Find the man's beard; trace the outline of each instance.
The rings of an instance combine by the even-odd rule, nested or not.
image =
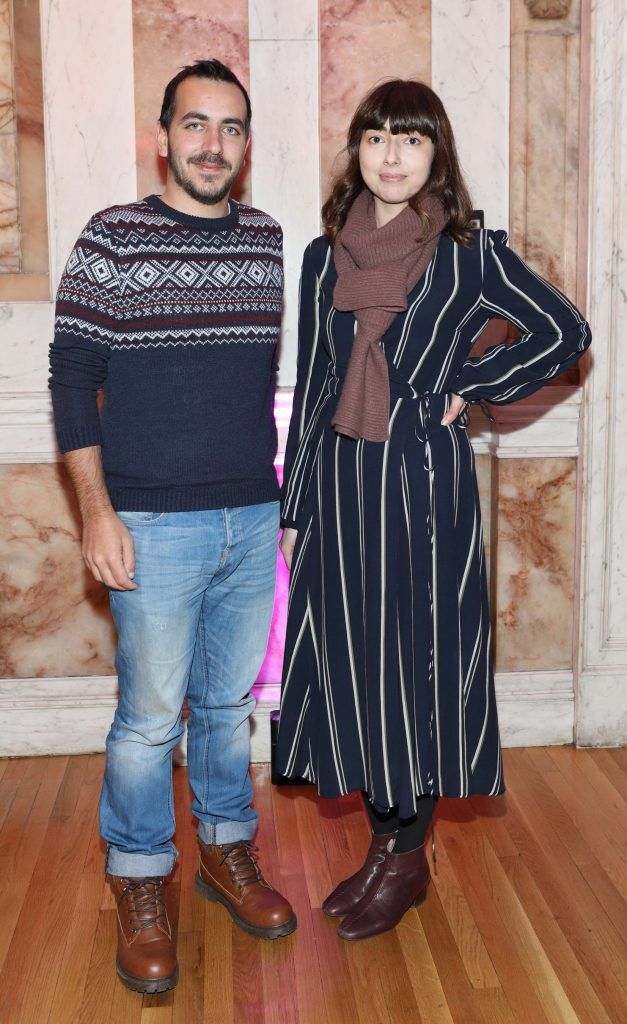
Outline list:
[[[240,171],[243,163],[243,159],[235,169],[225,159],[209,154],[201,154],[186,162],[197,164],[203,163],[223,167],[231,172],[220,184],[208,181],[202,190],[198,188],[194,181],[185,175],[183,161],[177,161],[171,150],[168,150],[168,165],[177,184],[193,199],[206,205],[216,205],[223,201],[229,194],[233,183]]]

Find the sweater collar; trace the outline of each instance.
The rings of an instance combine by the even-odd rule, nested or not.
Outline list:
[[[221,232],[235,227],[239,219],[239,204],[234,200],[229,198],[229,212],[225,217],[217,218],[191,216],[183,213],[164,203],[159,196],[152,194],[145,198],[145,202],[154,210],[163,216],[179,224],[211,233]]]

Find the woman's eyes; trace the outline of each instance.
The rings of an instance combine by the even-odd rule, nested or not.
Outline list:
[[[420,137],[416,135],[407,135],[403,140],[403,142],[412,146],[420,145],[422,141]],[[373,135],[368,138],[369,143],[377,144],[381,142],[385,143],[385,138],[381,136],[377,135]]]

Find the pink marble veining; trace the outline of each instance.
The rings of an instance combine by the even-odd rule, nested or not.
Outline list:
[[[40,15],[38,0],[14,0],[7,5],[12,11],[13,20],[12,29],[13,67],[9,74],[7,52],[0,47],[0,94],[6,98],[8,86],[11,91],[16,131],[14,139],[17,174],[15,181],[6,185],[7,154],[0,153],[0,209],[0,226],[8,218],[18,234],[18,258],[0,274],[0,301],[49,299],[50,295],[48,268],[48,236],[42,90]],[[5,25],[4,12],[8,0],[0,0],[0,20]],[[0,126],[0,151],[2,147],[2,130]]]
[[[17,196],[18,178],[17,155],[17,123],[13,90],[13,58],[11,6],[9,0],[0,0],[0,273],[14,272],[20,270],[20,243]]]
[[[231,0],[228,4],[212,2],[202,4],[195,0],[133,0],[133,19],[138,197],[161,192],[165,181],[165,164],[156,154],[155,135],[164,89],[168,81],[184,66],[200,59],[217,58],[230,67],[248,87],[248,0]],[[246,202],[250,201],[249,169],[245,168],[237,183],[236,196]]]
[[[80,521],[71,485],[62,464],[54,465],[25,464],[16,466],[0,466],[0,611],[2,626],[0,638],[0,678],[62,677],[114,674],[115,632],[110,618],[107,591],[92,579],[82,565]],[[281,676],[289,574],[277,547],[277,577],[275,605],[265,660],[258,676],[258,682],[278,682]],[[289,422],[292,398],[290,392],[278,391],[275,405],[275,415],[280,437],[284,440]],[[282,479],[283,455],[279,453],[275,464],[280,483]]]
[[[580,78],[581,4],[575,2],[562,20],[540,20],[532,16],[524,0],[511,0],[511,107],[510,130],[510,225],[512,246],[536,269],[575,301],[582,301],[583,296],[578,296],[578,260],[586,261],[585,244],[578,236],[578,214],[580,175],[585,154],[580,152],[579,109],[590,83]],[[575,368],[561,375],[557,384],[578,383],[579,371]]]
[[[102,585],[95,582],[84,568],[81,551],[79,519],[70,483],[61,464],[0,465],[0,615],[3,625],[0,640],[0,678],[58,677],[113,674],[115,635],[108,608],[108,595]]]
[[[496,546],[498,561],[495,608],[496,630],[496,667],[498,671],[552,670],[572,668],[574,549],[576,496],[576,459],[572,458],[498,459],[498,497]]]
[[[359,101],[371,87],[383,79],[392,77],[417,78],[428,83],[431,79],[431,0],[417,0],[410,4],[397,0],[320,0],[320,102],[321,188],[323,199],[327,195],[333,171],[342,165],[335,160],[344,147],[350,119]]]

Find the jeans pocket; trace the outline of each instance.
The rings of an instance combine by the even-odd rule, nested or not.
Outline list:
[[[126,526],[148,526],[156,523],[162,520],[168,513],[140,511],[119,511],[116,513]]]

